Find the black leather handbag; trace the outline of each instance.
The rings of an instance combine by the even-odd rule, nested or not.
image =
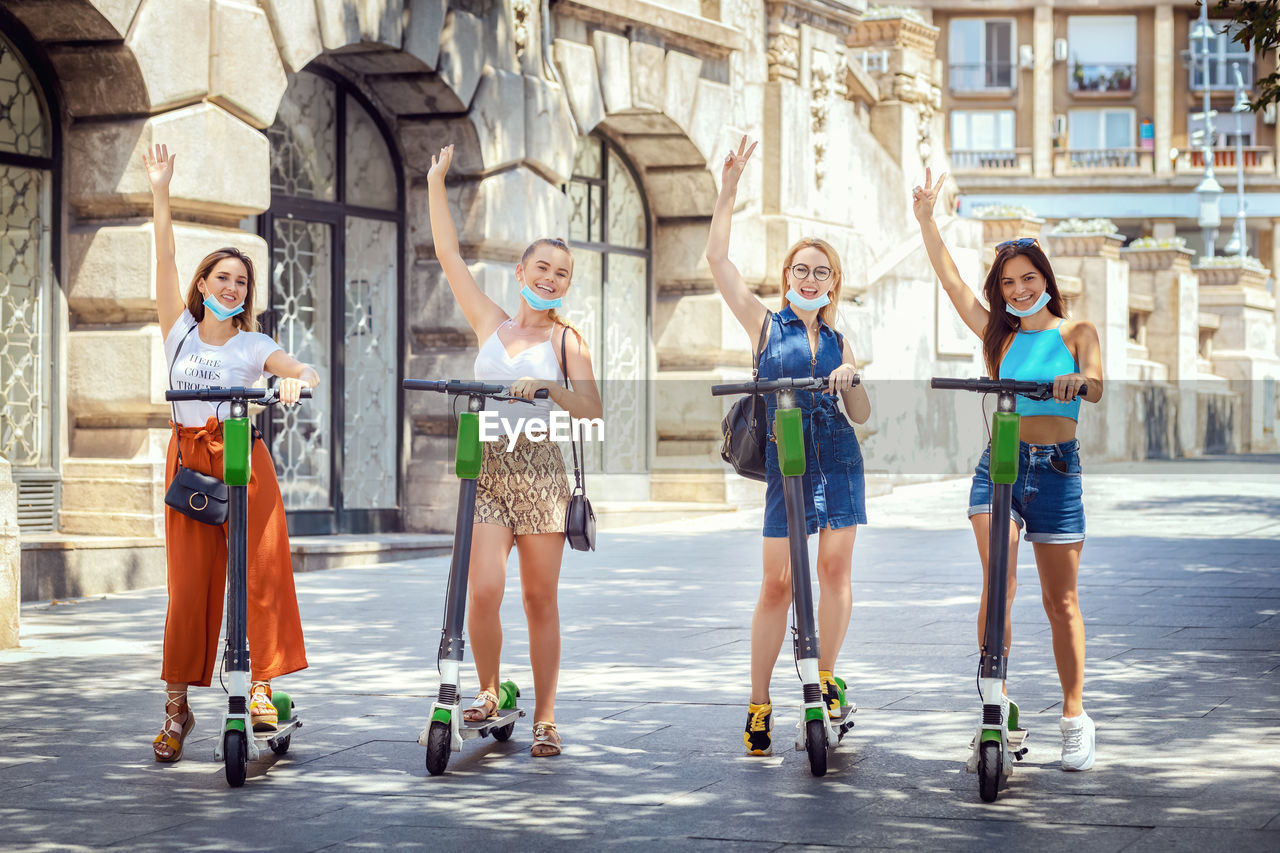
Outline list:
[[[585,494],[583,475],[574,438],[574,432],[571,425],[570,435],[574,466],[575,486],[571,494],[565,517],[565,537],[571,549],[581,551],[595,550],[596,528],[596,519],[589,500]],[[568,332],[567,328],[561,339],[561,363],[565,387],[570,387],[567,375],[566,340]]]
[[[166,505],[197,521],[212,525],[220,525],[226,522],[228,515],[228,486],[220,479],[183,466],[179,444],[176,475],[167,488],[164,500]],[[172,372],[185,341],[197,327],[193,326],[183,338],[180,343],[170,368],[170,388],[172,391]],[[177,427],[176,404],[171,404],[176,441]]]
[[[739,475],[753,480],[766,481],[765,449],[767,433],[766,406],[763,395],[754,394],[737,399],[722,422],[723,442],[721,450],[722,458],[731,465]],[[761,330],[761,334],[753,355],[752,381],[758,380],[759,361],[772,318],[772,312],[768,312]]]

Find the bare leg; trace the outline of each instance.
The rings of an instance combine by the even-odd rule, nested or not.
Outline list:
[[[769,689],[772,675],[784,638],[792,595],[790,569],[789,539],[781,537],[765,537],[763,541],[762,555],[763,573],[760,592],[753,616],[751,634],[751,703],[762,704],[769,702]]]
[[[554,713],[561,652],[561,640],[558,607],[558,583],[565,540],[564,533],[523,534],[515,539],[519,558],[523,604],[528,623],[530,658],[534,681],[535,699],[534,722],[554,723]]]
[[[817,572],[820,594],[817,614],[820,643],[819,670],[832,672],[849,626],[852,605],[851,582],[851,561],[857,526],[820,530],[817,563]]]
[[[987,602],[990,527],[991,513],[983,513],[971,517],[983,570],[983,579],[977,629],[980,649],[985,640],[985,633]],[[1017,587],[1017,553],[1019,529],[1010,521],[1007,573],[1007,587],[1005,625],[1005,647],[1003,651],[1008,657],[1012,642],[1012,630],[1011,611]]]
[[[490,690],[496,697],[498,685],[500,660],[503,637],[500,621],[500,608],[504,595],[507,561],[514,539],[512,531],[501,525],[483,523],[474,525],[469,568],[467,617],[468,639],[479,682],[479,688]]]
[[[1065,544],[1033,543],[1037,566],[1041,583],[1043,604],[1051,627],[1053,650],[1064,697],[1062,717],[1075,717],[1083,712],[1082,700],[1085,656],[1085,634],[1082,614],[1079,607],[1077,587],[1078,571],[1083,542]]]

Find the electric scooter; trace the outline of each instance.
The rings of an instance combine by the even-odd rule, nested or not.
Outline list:
[[[1007,591],[1007,572],[993,567],[1007,567],[1009,531],[1013,487],[1018,475],[1020,439],[1020,416],[1016,410],[1016,398],[1020,395],[1033,400],[1046,400],[1052,398],[1053,384],[1005,379],[965,379],[934,377],[930,384],[932,388],[997,394],[997,407],[992,416],[989,467],[993,487],[987,579],[987,603],[984,631],[978,674],[979,692],[983,702],[982,722],[975,737],[976,767],[972,761],[966,768],[978,775],[980,797],[985,802],[995,802],[1001,781],[1012,774],[1013,762],[1025,757],[1027,731],[1020,727],[1016,706],[1011,706],[1008,720],[1002,710],[1003,684],[1007,675],[1004,634]],[[1087,386],[1082,386],[1078,393],[1087,394]]]
[[[279,402],[278,390],[269,388],[235,386],[166,391],[165,399],[172,402],[195,401],[229,404],[229,416],[223,421],[224,461],[223,481],[228,485],[226,639],[224,664],[227,677],[228,707],[221,726],[222,735],[215,745],[215,760],[225,762],[225,776],[230,787],[240,787],[245,783],[248,762],[259,759],[264,745],[278,756],[289,750],[292,733],[303,725],[288,693],[272,690],[272,700],[278,715],[278,725],[268,730],[255,730],[248,711],[251,677],[247,629],[247,492],[250,479],[254,432],[248,414],[248,403],[268,406]],[[311,398],[311,388],[300,391],[303,398]]]
[[[783,492],[788,525],[793,605],[793,651],[802,685],[804,712],[795,743],[796,751],[807,751],[811,773],[815,776],[824,776],[827,769],[827,750],[836,748],[841,739],[855,725],[850,716],[857,708],[845,700],[845,683],[837,677],[841,709],[838,718],[831,718],[823,700],[819,672],[819,646],[811,582],[803,484],[806,462],[802,413],[795,400],[795,391],[824,391],[828,385],[827,377],[804,377],[715,385],[711,390],[714,396],[777,393],[777,403],[773,431],[777,445],[779,466],[783,479]]]
[[[515,703],[521,692],[513,681],[504,681],[498,688],[498,707],[494,717],[479,721],[463,720],[459,688],[464,649],[465,612],[477,482],[482,462],[479,416],[487,400],[525,402],[524,398],[512,397],[508,386],[477,382],[405,379],[402,384],[406,390],[431,391],[467,398],[467,411],[459,414],[455,459],[455,472],[460,481],[458,506],[442,633],[437,658],[440,680],[437,699],[432,705],[427,727],[419,734],[418,743],[426,748],[425,767],[430,775],[444,774],[451,754],[462,749],[463,740],[492,735],[497,742],[506,742],[513,733],[517,719],[526,715]],[[545,399],[550,395],[546,389],[538,389],[534,398]]]

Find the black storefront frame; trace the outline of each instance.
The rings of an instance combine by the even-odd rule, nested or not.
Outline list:
[[[335,86],[335,201],[325,201],[281,195],[272,190],[270,209],[259,218],[259,234],[267,242],[269,265],[274,264],[274,224],[277,218],[322,224],[331,228],[330,285],[331,289],[330,368],[330,506],[325,509],[294,509],[287,512],[290,535],[393,532],[403,529],[402,511],[406,455],[403,393],[400,386],[406,354],[404,333],[405,227],[406,204],[402,161],[393,138],[370,101],[343,77],[321,66],[305,69]],[[345,322],[345,225],[349,216],[395,223],[397,231],[396,241],[395,430],[395,507],[379,509],[349,509],[344,506],[342,487],[346,381],[344,343]],[[363,109],[381,135],[392,161],[397,197],[394,211],[346,203],[346,170],[347,96],[351,96]],[[268,309],[262,316],[263,330],[274,337],[278,331],[274,294],[274,272],[268,278]],[[259,428],[270,446],[275,434],[266,412],[258,417]]]

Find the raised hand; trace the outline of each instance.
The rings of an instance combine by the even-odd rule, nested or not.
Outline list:
[[[924,187],[916,186],[913,190],[913,212],[919,222],[924,223],[932,219],[937,198],[945,182],[947,174],[943,173],[935,183],[931,181],[931,169],[926,168]]]
[[[436,181],[443,180],[447,174],[451,165],[454,151],[454,146],[451,144],[440,149],[439,155],[432,155],[431,164],[428,173],[428,181]]]
[[[731,149],[726,156],[722,171],[722,189],[736,190],[740,178],[750,157],[757,145],[758,141],[747,147],[747,138],[744,134],[736,152]]]
[[[170,156],[167,150],[167,145],[156,144],[153,151],[143,150],[143,160],[151,186],[155,189],[168,186],[172,177],[177,154]]]

